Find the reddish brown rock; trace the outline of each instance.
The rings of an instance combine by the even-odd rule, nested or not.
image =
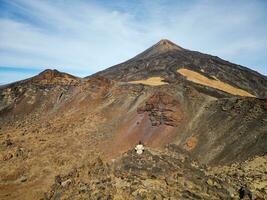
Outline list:
[[[137,111],[140,115],[141,114],[148,111],[150,119],[153,126],[158,126],[162,124],[164,124],[170,126],[177,126],[183,119],[183,115],[179,101],[167,94],[162,92],[158,92],[149,98],[144,105],[138,108]]]

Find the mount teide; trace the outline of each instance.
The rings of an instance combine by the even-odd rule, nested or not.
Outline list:
[[[67,198],[78,199],[94,199],[100,198],[125,199],[159,199],[167,197],[178,199],[227,199],[238,196],[238,191],[243,183],[247,184],[254,196],[266,198],[264,177],[265,164],[258,168],[264,171],[258,178],[253,178],[255,163],[266,163],[267,144],[267,77],[247,68],[225,61],[217,57],[185,49],[167,40],[162,40],[142,53],[127,61],[85,78],[79,78],[53,70],[47,70],[32,78],[0,87],[0,138],[1,142],[0,185],[0,197],[7,199],[36,199],[40,198],[55,199],[59,196],[63,199]],[[132,149],[140,139],[145,144],[146,150],[139,158]],[[238,163],[241,169],[250,169],[250,179],[233,177],[241,174],[234,163]],[[227,178],[230,182],[225,182],[222,178]]]
[[[177,70],[184,68],[197,72],[211,79],[216,79],[229,84],[237,88],[245,90],[255,96],[262,98],[267,98],[267,77],[249,69],[229,62],[221,59],[218,57],[200,53],[201,52],[191,51],[178,46],[170,41],[164,39],[159,42],[135,57],[123,63],[116,65],[101,72],[97,73],[97,75],[101,75],[114,80],[125,81],[144,79],[153,76],[160,76],[168,82],[174,83],[175,82],[184,82],[185,77],[179,73],[177,73]],[[190,82],[185,84],[191,84]]]

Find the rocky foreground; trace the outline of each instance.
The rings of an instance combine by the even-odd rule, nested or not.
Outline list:
[[[240,164],[234,164],[230,166],[216,167],[213,168],[204,166],[199,166],[197,162],[192,160],[173,144],[165,148],[164,152],[155,151],[151,149],[147,149],[142,155],[138,155],[134,150],[130,150],[120,158],[112,161],[112,163],[105,163],[99,158],[81,167],[73,169],[69,173],[56,176],[55,181],[50,191],[45,194],[43,200],[70,199],[115,199],[119,200],[130,199],[192,199],[254,199],[263,200],[267,198],[267,156],[258,157]]]

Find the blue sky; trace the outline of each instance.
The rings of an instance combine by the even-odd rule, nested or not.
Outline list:
[[[30,77],[47,68],[55,68],[81,77],[86,76],[131,58],[160,40],[166,38],[185,48],[199,51],[218,56],[224,59],[251,68],[267,76],[267,1],[263,0],[190,0],[160,0],[118,0],[114,1],[108,0],[75,1],[69,0],[0,0],[0,84],[6,83]]]

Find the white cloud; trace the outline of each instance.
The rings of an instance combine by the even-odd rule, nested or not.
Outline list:
[[[175,1],[139,1],[137,8],[129,6],[124,2],[124,9],[116,9],[115,4],[112,8],[99,3],[88,3],[84,1],[59,1],[16,0],[7,2],[14,8],[8,12],[18,13],[27,19],[15,17],[0,18],[0,66],[12,66],[56,68],[79,75],[90,74],[130,58],[144,50],[162,38],[169,38],[183,47],[210,53],[247,66],[253,66],[252,60],[256,65],[267,64],[267,58],[263,59],[267,50],[267,28],[263,26],[267,17],[265,8],[260,1],[210,1],[196,1],[192,3],[180,4]],[[267,74],[267,70],[258,66],[256,69]],[[250,56],[255,59],[246,59]]]

